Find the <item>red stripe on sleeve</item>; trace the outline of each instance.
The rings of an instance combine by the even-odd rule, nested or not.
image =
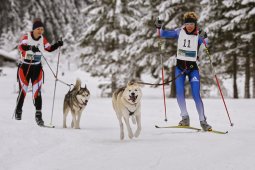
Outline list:
[[[27,34],[23,35],[20,39],[19,46],[18,44],[18,49],[21,53],[23,58],[26,54],[26,51],[23,50],[21,46],[22,45],[26,45],[28,44],[24,42],[24,40],[27,41],[28,39],[28,35]]]
[[[45,50],[50,52],[51,50],[51,46],[48,41],[44,36],[43,38],[43,42]]]

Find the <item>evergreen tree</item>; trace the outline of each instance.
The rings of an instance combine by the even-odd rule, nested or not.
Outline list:
[[[37,1],[25,0],[19,1],[7,0],[3,0],[0,4],[1,15],[0,16],[0,48],[3,48],[8,51],[14,49],[17,45],[18,41],[22,34],[32,30],[32,20],[35,18],[41,18],[45,26],[45,31],[46,36],[50,42],[58,40],[60,37],[65,35],[70,37],[62,37],[70,39],[71,34],[72,38],[77,37],[80,32],[82,22],[83,18],[80,14],[80,8],[86,5],[86,1],[72,0],[66,0],[42,1]]]
[[[86,17],[86,21],[87,27],[83,34],[81,41],[81,46],[84,47],[81,57],[83,61],[83,65],[84,69],[92,74],[92,76],[98,76],[108,78],[109,82],[99,87],[106,89],[111,83],[111,92],[113,92],[116,87],[123,86],[129,80],[136,77],[135,72],[137,64],[134,55],[129,54],[135,50],[128,48],[130,44],[134,43],[134,31],[139,25],[142,15],[138,8],[139,1],[115,0],[100,0],[90,4],[87,8],[83,9],[83,12]],[[119,80],[113,83],[112,80]]]
[[[233,79],[233,97],[238,99],[237,82],[237,78],[238,62],[236,52],[231,49],[236,49],[237,43],[233,37],[233,32],[227,27],[223,27],[229,24],[229,20],[224,16],[227,10],[223,0],[216,0],[212,1],[204,0],[202,1],[203,11],[202,16],[203,16],[202,20],[206,25],[208,30],[209,42],[209,49],[211,53],[213,61],[213,66],[217,74],[224,78],[225,75],[230,75]]]
[[[251,59],[252,58],[254,54],[253,54],[251,49],[253,48],[252,43],[252,38],[255,33],[254,28],[255,18],[254,20],[255,10],[255,2],[253,1],[245,1],[239,0],[227,1],[225,0],[224,3],[227,9],[224,15],[227,19],[229,21],[227,25],[223,27],[230,32],[231,32],[233,38],[232,41],[236,43],[236,47],[234,49],[230,49],[228,50],[233,50],[234,55],[240,58],[242,62],[240,62],[240,71],[244,72],[245,78],[244,93],[244,97],[246,98],[250,98],[250,81]]]

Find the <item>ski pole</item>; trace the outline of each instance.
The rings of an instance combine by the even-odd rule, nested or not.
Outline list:
[[[226,103],[224,99],[224,98],[220,85],[218,78],[216,74],[216,72],[213,66],[211,57],[209,51],[207,47],[205,47],[206,54],[208,55],[211,67],[212,67],[213,73],[216,80],[216,81],[220,94],[225,107],[226,113],[227,113],[230,124],[230,126],[233,126],[234,125],[231,121],[229,112],[228,111]]]
[[[43,54],[41,51],[41,53],[43,58],[50,69],[54,77],[56,78],[56,76],[54,72],[49,64],[47,60]]]
[[[41,53],[43,58],[50,69],[56,81],[60,81],[59,82],[68,86],[70,87],[74,84],[69,84],[63,81],[58,78],[57,78],[50,65],[45,57],[41,51]]]
[[[165,92],[165,88],[164,83],[165,85],[164,80],[164,67],[163,63],[162,48],[162,42],[159,41],[159,46],[161,61],[162,71],[161,69],[162,77],[162,85],[163,95],[164,103],[164,107],[165,121],[167,122],[166,107],[166,101]],[[157,29],[158,38],[160,39],[160,29]]]
[[[165,90],[164,77],[164,73],[163,58],[161,53],[161,58],[162,72],[162,83],[163,83],[162,87],[163,91],[164,105],[165,120],[167,123],[166,109],[166,101]]]
[[[52,111],[51,116],[50,125],[52,125],[53,113],[54,109],[55,97],[56,90],[57,80],[58,73],[59,61],[61,49],[61,48],[60,46],[59,50],[57,64],[56,76],[54,89],[53,100]]]

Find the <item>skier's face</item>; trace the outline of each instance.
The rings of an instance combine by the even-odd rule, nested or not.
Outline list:
[[[41,36],[44,32],[44,28],[43,27],[40,27],[36,28],[34,31],[33,29],[33,34],[35,38],[37,38]]]
[[[190,33],[195,29],[195,23],[185,23],[186,30]]]

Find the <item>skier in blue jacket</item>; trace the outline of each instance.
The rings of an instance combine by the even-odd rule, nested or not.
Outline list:
[[[207,123],[204,112],[204,108],[202,100],[200,94],[200,79],[199,70],[196,62],[198,59],[198,52],[205,48],[206,43],[205,42],[205,37],[201,38],[203,37],[199,34],[199,30],[197,26],[198,15],[194,12],[188,12],[184,14],[184,25],[180,28],[173,30],[162,30],[162,24],[163,24],[161,20],[156,20],[155,25],[160,32],[160,38],[172,38],[177,39],[178,43],[176,61],[175,73],[175,77],[179,76],[175,81],[176,85],[177,101],[181,111],[181,115],[182,119],[179,123],[179,126],[189,126],[190,122],[189,115],[187,111],[185,97],[185,82],[186,76],[188,76],[192,92],[193,99],[194,99],[199,116],[200,124],[204,131],[209,131],[213,128]],[[183,74],[180,76],[178,75]]]

